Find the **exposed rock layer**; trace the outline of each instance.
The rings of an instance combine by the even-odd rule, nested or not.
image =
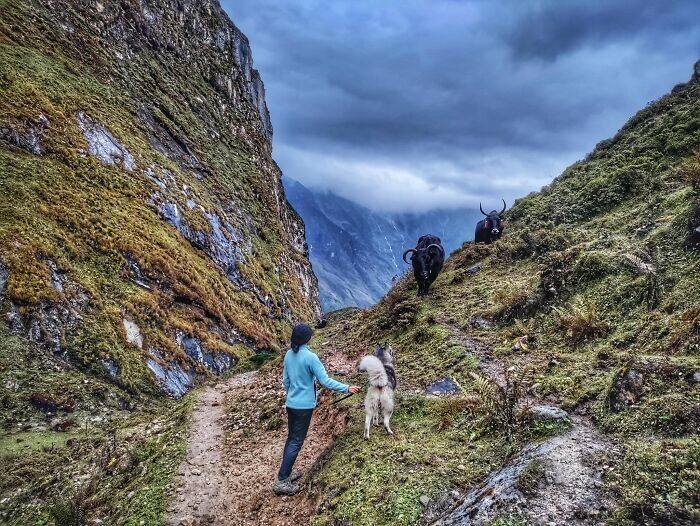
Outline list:
[[[222,373],[247,352],[283,347],[290,324],[297,320],[313,321],[320,313],[316,283],[308,258],[303,222],[286,201],[280,171],[271,156],[272,129],[262,81],[253,66],[249,40],[232,23],[215,0],[146,0],[138,2],[74,2],[51,0],[44,2],[7,2],[0,27],[1,73],[7,81],[0,96],[0,163],[9,183],[3,195],[0,235],[3,307],[14,330],[129,386],[158,385],[175,396],[193,384],[197,374]]]

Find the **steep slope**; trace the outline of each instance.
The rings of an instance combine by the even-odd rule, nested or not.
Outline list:
[[[334,322],[318,337],[353,357],[370,351],[375,343],[390,342],[396,353],[400,390],[392,438],[377,430],[368,444],[361,440],[362,413],[352,410],[349,428],[312,480],[312,491],[319,499],[317,524],[506,524],[697,524],[700,517],[697,489],[700,442],[699,284],[700,251],[693,231],[700,223],[700,142],[700,62],[691,80],[639,112],[612,139],[601,142],[589,156],[569,168],[549,186],[516,202],[506,216],[507,234],[492,246],[467,244],[451,256],[428,299],[418,299],[412,277],[404,277],[375,308]],[[425,395],[440,390],[450,396]]]
[[[286,201],[279,170],[271,158],[271,127],[259,74],[253,69],[249,43],[214,0],[165,0],[92,2],[0,0],[0,314],[0,470],[0,521],[4,524],[84,524],[90,519],[111,524],[161,524],[164,519],[169,481],[186,449],[185,433],[193,400],[191,395],[172,402],[199,382],[268,355],[287,340],[293,319],[314,320],[320,313],[316,281],[309,262],[302,221]]]
[[[271,127],[261,79],[253,67],[249,43],[214,0],[82,3],[60,1],[30,2],[3,0],[0,30],[0,107],[4,119],[0,127],[0,262],[2,309],[13,331],[95,373],[110,377],[129,389],[150,390],[154,385],[177,397],[193,385],[198,376],[226,371],[240,358],[260,349],[275,349],[285,340],[292,318],[313,319],[319,314],[316,284],[308,259],[303,223],[286,201],[279,170],[271,157]]]
[[[401,258],[405,250],[414,246],[420,236],[429,233],[437,235],[441,238],[447,254],[459,247],[465,240],[472,238],[474,226],[482,215],[477,211],[460,209],[452,210],[435,210],[420,214],[375,212],[333,194],[316,192],[308,189],[296,181],[285,177],[283,180],[289,200],[305,221],[311,261],[319,282],[321,304],[324,311],[330,311],[346,307],[369,307],[378,301],[389,289],[394,281],[409,267]]]

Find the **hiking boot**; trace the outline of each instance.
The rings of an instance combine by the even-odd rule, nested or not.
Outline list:
[[[291,481],[289,482],[294,482],[298,480],[302,477],[302,474],[298,471],[293,469],[290,475],[287,480]]]
[[[293,495],[299,492],[301,488],[296,484],[290,480],[291,476],[283,481],[277,480],[273,486],[273,490],[276,495]]]

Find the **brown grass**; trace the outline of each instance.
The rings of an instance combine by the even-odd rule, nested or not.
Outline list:
[[[595,305],[591,303],[585,303],[578,300],[565,309],[561,309],[555,308],[558,318],[559,325],[565,332],[570,342],[576,345],[580,345],[601,336],[605,336],[611,330],[609,325],[605,320],[600,320]]]

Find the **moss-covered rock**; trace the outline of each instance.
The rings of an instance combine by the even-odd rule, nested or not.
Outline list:
[[[2,312],[9,315],[12,328],[93,372],[112,378],[128,389],[147,391],[159,386],[171,394],[181,394],[162,378],[172,371],[184,379],[223,370],[260,349],[279,349],[286,339],[293,319],[314,319],[319,313],[315,278],[308,262],[303,223],[285,200],[279,170],[271,157],[271,127],[260,76],[253,68],[249,43],[215,2],[86,3],[1,1],[0,29],[0,187],[0,261],[4,275]],[[139,328],[138,345],[129,339],[123,320]]]

